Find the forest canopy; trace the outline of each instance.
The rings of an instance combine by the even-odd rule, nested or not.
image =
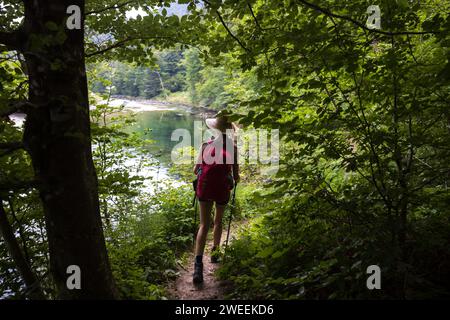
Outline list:
[[[193,219],[190,165],[165,164],[148,152],[153,128],[141,135],[129,129],[137,120],[122,107],[109,104],[115,97],[138,98],[219,111],[244,129],[280,129],[280,163],[276,174],[266,177],[261,164],[244,164],[235,209],[236,234],[218,271],[218,278],[229,282],[226,298],[247,299],[435,299],[450,298],[450,141],[450,2],[446,0],[393,0],[368,1],[296,0],[152,1],[66,0],[32,1],[0,1],[0,298],[19,299],[156,299],[171,298],[169,287],[188,258],[198,221]],[[88,285],[81,291],[66,288],[66,267],[76,260]],[[142,168],[156,165],[166,167],[178,184],[162,183],[144,176]],[[83,25],[81,30],[66,29],[68,5],[80,6]],[[367,289],[367,267],[375,265],[381,268],[382,289]],[[369,7],[377,4],[380,10],[380,27],[368,26]],[[23,125],[13,119],[19,114],[25,115]],[[138,11],[132,19],[128,13]]]

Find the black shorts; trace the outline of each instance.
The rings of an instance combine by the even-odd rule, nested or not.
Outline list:
[[[201,202],[215,202],[217,206],[218,205],[224,206],[227,205],[229,201],[229,198],[227,201],[223,202],[218,202],[213,200],[203,199],[199,199],[201,198],[197,199]]]

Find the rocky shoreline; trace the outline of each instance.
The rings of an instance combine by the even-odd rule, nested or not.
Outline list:
[[[215,110],[203,107],[180,103],[177,103],[137,97],[122,96],[116,95],[111,97],[112,99],[111,104],[116,105],[123,104],[126,109],[139,112],[142,111],[172,110],[178,110],[180,109],[193,115],[200,116],[204,118],[212,116],[218,112]]]

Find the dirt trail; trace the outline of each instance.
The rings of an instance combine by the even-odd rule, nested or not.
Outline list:
[[[187,265],[179,270],[180,274],[176,281],[172,285],[169,289],[171,299],[186,300],[209,300],[224,299],[224,296],[229,283],[225,281],[218,280],[214,274],[220,265],[220,261],[217,265],[210,262],[210,255],[213,242],[211,233],[210,231],[205,248],[205,252],[203,258],[203,264],[204,268],[203,273],[204,280],[202,285],[194,285],[192,281],[192,277],[194,270],[194,253],[190,254]],[[225,245],[226,235],[226,227],[222,233],[221,243],[222,249]],[[235,232],[237,226],[233,225],[231,229],[230,240],[231,241]]]

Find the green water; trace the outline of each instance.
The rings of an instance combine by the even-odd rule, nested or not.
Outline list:
[[[178,141],[171,141],[172,132],[177,129],[187,129],[191,134],[192,140],[194,136],[194,121],[201,121],[201,118],[182,110],[175,110],[177,111],[167,110],[162,111],[158,110],[153,111],[143,111],[136,114],[136,123],[130,127],[130,130],[137,132],[147,139],[153,140],[154,141],[146,146],[152,156],[157,157],[162,164],[167,165],[171,162],[171,152],[174,146],[180,142]]]

